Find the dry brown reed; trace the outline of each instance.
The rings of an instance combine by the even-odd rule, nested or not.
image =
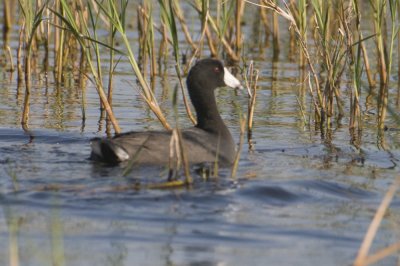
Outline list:
[[[273,19],[272,33],[273,39],[273,50],[274,58],[277,58],[278,55],[280,50],[279,45],[279,38],[280,40],[279,34],[280,36],[279,29],[278,13],[274,12],[272,13]],[[273,0],[272,2],[275,6],[276,4],[276,0]]]
[[[23,49],[23,34],[25,25],[24,22],[21,26],[19,34],[19,44],[17,50],[17,78],[18,84],[20,84],[22,83],[24,78],[23,67],[22,51]]]
[[[354,266],[364,266],[369,265],[378,261],[392,254],[400,249],[400,242],[397,242],[389,246],[378,251],[371,255],[368,255],[370,249],[373,241],[380,225],[384,216],[387,211],[392,200],[395,195],[395,193],[400,185],[400,175],[394,181],[387,191],[379,206],[369,227],[365,235],[357,256],[354,262]]]
[[[178,171],[183,167],[185,178],[185,184],[190,186],[193,182],[190,172],[190,167],[188,159],[186,154],[186,150],[182,135],[178,126],[174,129],[173,129],[171,138],[170,143],[170,159],[169,170],[170,168],[169,176],[169,180],[173,180],[177,178]]]
[[[325,119],[325,104],[320,87],[320,83],[319,78],[314,65],[311,58],[306,39],[302,35],[298,23],[291,12],[289,6],[285,4],[284,8],[280,7],[271,0],[264,0],[262,5],[258,5],[262,8],[267,8],[278,14],[287,20],[288,20],[291,26],[295,30],[298,42],[302,52],[305,58],[311,73],[313,82],[313,84],[309,78],[309,89],[313,104],[316,117],[315,119],[317,123],[322,123]],[[313,95],[316,94],[316,96]]]
[[[240,116],[240,133],[238,149],[237,149],[235,157],[233,164],[231,168],[231,178],[234,179],[236,178],[237,170],[238,170],[239,162],[243,145],[244,143],[244,138],[246,126],[246,119],[242,116]]]
[[[203,27],[208,40],[208,44],[211,54],[214,58],[218,53],[214,43],[214,39],[211,32],[209,28],[210,27],[216,35],[217,39],[224,48],[224,51],[231,60],[238,62],[240,59],[240,53],[235,52],[235,48],[231,44],[226,34],[229,30],[225,29],[225,31],[221,28],[217,22],[217,19],[212,16],[209,11],[209,4],[205,4],[201,5],[199,2],[195,7],[197,11],[202,18],[203,23]],[[243,8],[239,7],[239,12],[243,13],[242,9]],[[229,17],[231,16],[223,18],[226,19],[231,18]],[[240,2],[235,2],[240,4],[242,2],[238,1]],[[207,2],[206,0],[202,2]],[[224,3],[227,4],[229,3]]]
[[[3,11],[4,15],[3,28],[3,49],[6,54],[7,60],[9,66],[7,70],[11,72],[11,74],[14,70],[14,65],[12,53],[9,43],[10,30],[12,26],[15,14],[15,5],[12,4],[12,1],[8,0],[4,0],[3,3]]]
[[[36,10],[41,6],[45,7],[46,21],[42,23],[42,16],[36,12],[39,31],[32,31],[32,37],[28,34],[32,28],[32,17],[26,17],[22,18],[21,39],[17,55],[18,67],[18,78],[20,82],[25,81],[28,95],[31,85],[32,69],[36,71],[36,54],[39,48],[38,43],[44,43],[45,56],[43,60],[44,70],[53,69],[56,82],[60,85],[64,82],[64,73],[76,66],[86,66],[78,71],[81,80],[88,75],[84,74],[89,69],[92,73],[91,81],[95,84],[98,91],[102,110],[106,110],[107,120],[113,124],[115,132],[120,132],[118,123],[112,112],[112,96],[113,92],[112,79],[114,68],[114,42],[116,35],[121,29],[112,24],[118,21],[106,10],[113,11],[114,6],[110,5],[107,10],[105,5],[95,1],[91,1],[85,6],[81,0],[76,0],[66,5],[66,1],[39,1]],[[241,22],[245,7],[245,1],[239,0],[234,4],[222,2],[217,4],[224,8],[225,12],[216,18],[209,12],[209,1],[203,1],[196,3],[196,9],[202,22],[202,33],[198,40],[193,40],[179,1],[169,1],[170,5],[171,17],[177,17],[187,42],[192,48],[192,54],[185,67],[183,73],[186,73],[194,58],[200,56],[204,45],[203,41],[207,39],[208,47],[214,57],[222,52],[227,54],[229,58],[239,62],[243,39],[241,31],[242,26]],[[177,42],[167,35],[168,24],[161,18],[161,26],[156,26],[152,19],[153,11],[150,2],[145,1],[143,5],[138,7],[141,42],[141,64],[142,75],[136,70],[140,84],[145,90],[139,90],[149,107],[155,114],[166,128],[170,128],[160,109],[152,93],[148,90],[146,82],[140,75],[146,76],[147,65],[150,64],[150,74],[151,86],[154,90],[154,78],[157,74],[157,61],[154,43],[155,33],[154,28],[163,36],[159,51],[166,51],[167,46],[174,46]],[[110,50],[110,60],[108,74],[108,92],[105,96],[102,82],[103,78],[99,50],[99,41],[97,35],[97,21],[101,21],[108,27],[110,34],[110,39],[107,45]],[[53,43],[54,64],[49,68],[49,52],[50,42]],[[33,8],[27,1],[21,1],[23,8],[30,8],[30,12],[23,13],[35,15]],[[195,124],[195,120],[186,101],[185,105],[189,117]],[[25,123],[29,117],[29,112],[25,112],[23,119]],[[234,29],[236,30],[235,42],[231,42]],[[233,10],[234,6],[236,17],[225,10]],[[181,71],[178,63],[177,74],[181,77]],[[183,94],[184,94],[182,78],[179,78]],[[90,63],[94,54],[96,65]],[[134,55],[130,51],[128,57],[133,59]],[[135,70],[135,60],[130,60]],[[85,108],[83,105],[82,110],[83,121]],[[159,60],[161,54],[165,56],[165,52],[159,54]],[[78,81],[81,86],[84,82]],[[89,31],[90,26],[94,31]],[[222,51],[217,47],[223,47]],[[92,15],[88,15],[90,11]]]
[[[377,95],[378,110],[377,119],[379,128],[384,128],[388,106],[388,99],[390,76],[392,65],[395,39],[399,28],[397,24],[399,8],[397,1],[375,1],[363,4],[363,8],[370,6],[373,16],[374,32],[365,38],[360,26],[363,22],[359,9],[359,1],[319,1],[315,0],[305,1],[299,1],[296,7],[291,0],[290,5],[284,1],[278,2],[271,0],[265,0],[260,3],[245,1],[261,8],[266,8],[289,21],[289,28],[296,33],[297,43],[300,48],[299,66],[303,66],[305,61],[314,81],[308,86],[315,113],[315,120],[318,124],[325,125],[328,129],[332,122],[332,118],[340,119],[346,115],[350,118],[349,126],[352,133],[354,128],[362,129],[362,120],[363,115],[360,107],[362,87],[361,78],[365,73],[372,95],[376,82],[372,74],[375,70],[371,67],[365,42],[371,38],[375,40],[376,50],[375,56],[379,59],[377,68],[380,78],[380,85]],[[342,77],[347,71],[351,73],[350,77],[354,84],[350,101],[350,112],[346,114],[344,108],[341,83]],[[306,28],[306,17],[311,18],[313,34],[307,34],[311,27]],[[310,37],[314,40],[315,48],[310,49],[307,44]],[[308,2],[309,8],[306,7]]]
[[[241,26],[243,14],[245,6],[245,2],[242,0],[236,0],[236,5],[235,24],[235,30],[236,34],[235,45],[236,53],[237,53],[241,50],[243,41],[242,30],[242,24]]]
[[[15,4],[13,4],[13,1],[9,0],[4,0],[3,3],[3,9],[4,17],[3,15],[4,20],[3,29],[3,34],[7,32],[11,29],[13,23],[13,19],[15,10]]]
[[[174,15],[177,17],[179,21],[187,43],[192,47],[193,51],[195,51],[198,49],[198,45],[194,42],[189,29],[188,25],[187,25],[185,17],[181,7],[179,1],[174,1],[173,4]]]
[[[292,38],[290,46],[294,49],[294,39],[299,47],[299,67],[306,65],[311,74],[309,90],[317,124],[330,126],[333,118],[339,119],[344,116],[349,116],[350,128],[361,127],[362,115],[360,108],[362,84],[355,84],[351,99],[350,112],[345,114],[341,84],[343,74],[350,70],[354,80],[365,74],[371,89],[375,87],[376,81],[373,74],[377,69],[381,86],[377,92],[379,128],[384,127],[388,105],[388,86],[396,37],[399,44],[400,39],[397,26],[399,7],[396,1],[379,0],[363,4],[363,8],[369,7],[372,15],[373,33],[366,37],[360,26],[365,18],[361,16],[358,8],[359,0],[345,1],[319,1],[315,0],[287,1],[265,0],[255,1],[243,0],[210,2],[209,0],[196,1],[192,6],[198,15],[197,19],[201,22],[201,33],[198,37],[192,34],[180,1],[172,0],[161,0],[168,7],[169,16],[177,19],[176,27],[180,29],[186,43],[191,49],[185,56],[186,60],[182,69],[178,66],[178,75],[184,76],[195,58],[201,57],[206,46],[212,56],[224,56],[233,61],[240,62],[245,47],[242,29],[242,23],[250,4],[258,7],[267,42],[271,35],[273,43],[273,53],[278,55],[280,44],[279,22],[278,15],[288,20]],[[97,39],[95,25],[91,24],[87,9],[91,8],[96,20],[101,21],[110,32],[110,37],[106,44],[110,51],[107,92],[105,98],[99,90],[102,108],[106,110],[108,119],[112,116],[112,78],[115,67],[115,48],[114,42],[121,29],[112,25],[116,18],[107,13],[114,8],[110,1],[100,2],[93,0],[87,6],[80,0],[73,0],[67,8],[76,11],[73,19],[77,26],[77,33],[85,37],[80,41],[82,45],[91,51],[86,51],[79,48],[78,36],[69,29],[66,19],[68,15],[62,1],[38,1],[36,6],[32,6],[29,19],[21,16],[20,24],[21,40],[17,55],[18,81],[25,81],[26,88],[30,88],[31,78],[36,70],[38,48],[43,45],[45,51],[44,66],[46,70],[53,69],[55,80],[61,85],[67,70],[81,65],[82,59],[91,60],[96,57],[97,62],[94,68],[98,77],[91,77],[97,87],[103,87],[101,68],[97,46],[92,43]],[[170,128],[160,109],[156,100],[148,88],[147,82],[141,75],[149,79],[151,90],[155,89],[154,77],[158,74],[161,58],[166,58],[168,49],[176,45],[164,15],[160,11],[160,17],[154,18],[154,7],[150,0],[138,6],[138,22],[140,41],[140,71],[134,70],[141,86],[145,90],[138,89],[151,109],[166,128]],[[4,3],[4,29],[9,29],[15,4],[7,0]],[[40,30],[32,33],[32,37],[29,41],[29,34],[34,16],[42,5],[46,5],[44,16],[38,18]],[[371,51],[367,51],[366,41],[371,38],[375,41],[376,50],[372,54],[378,58],[378,66],[371,65],[369,58]],[[53,47],[54,61],[49,69],[49,47]],[[157,53],[155,48],[157,33],[162,38]],[[188,117],[195,123],[193,116],[187,106]],[[118,129],[118,123],[114,116],[112,124]],[[315,47],[309,48],[310,38],[314,41]],[[217,13],[211,10],[211,5],[217,7]],[[92,35],[88,30],[88,26],[93,28]],[[360,56],[363,60],[354,65]],[[400,60],[396,65],[399,73]],[[28,1],[19,1],[27,6]],[[78,73],[88,71],[80,69]],[[155,24],[155,20],[159,21],[160,25]],[[128,57],[135,57],[132,52]],[[146,73],[149,65],[150,73]],[[131,60],[134,69],[135,62]],[[45,16],[47,21],[42,21]]]
[[[245,78],[245,83],[248,93],[249,97],[248,108],[247,120],[248,136],[250,136],[253,126],[253,119],[255,108],[257,92],[257,86],[259,74],[259,70],[254,68],[254,62],[250,61]]]

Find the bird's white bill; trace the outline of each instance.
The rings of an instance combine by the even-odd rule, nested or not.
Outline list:
[[[241,89],[243,88],[239,80],[234,77],[225,66],[224,71],[224,81],[226,85],[233,88],[237,88]]]

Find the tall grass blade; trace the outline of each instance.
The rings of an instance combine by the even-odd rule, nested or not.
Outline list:
[[[99,8],[105,15],[113,25],[120,34],[126,49],[127,49],[127,56],[133,70],[139,82],[140,86],[140,93],[144,98],[149,107],[167,130],[171,128],[168,123],[163,113],[160,108],[158,103],[150,87],[147,82],[144,78],[138,65],[133,52],[131,48],[124,24],[124,19],[125,15],[123,14],[120,15],[115,4],[113,0],[108,0],[108,9],[102,3],[97,0],[95,0]],[[127,12],[124,8],[121,13]],[[127,2],[125,0],[123,3]]]
[[[191,112],[190,108],[185,91],[183,83],[182,74],[181,76],[180,57],[179,42],[174,12],[173,8],[173,4],[172,0],[169,0],[167,7],[165,0],[158,0],[161,7],[163,14],[167,21],[168,26],[170,31],[174,51],[175,65],[176,72],[179,80],[182,95],[187,114],[192,123],[196,125],[196,120]]]
[[[101,102],[109,117],[113,125],[115,132],[117,133],[121,132],[117,121],[108,102],[99,76],[91,60],[91,51],[87,48],[85,40],[82,36],[83,33],[80,32],[80,29],[76,23],[75,18],[72,13],[66,0],[60,0],[62,6],[65,13],[65,16],[64,16],[55,10],[49,9],[58,17],[64,22],[67,28],[75,37],[79,43],[84,52],[86,56],[89,67],[91,70],[96,86],[97,91],[99,95]]]

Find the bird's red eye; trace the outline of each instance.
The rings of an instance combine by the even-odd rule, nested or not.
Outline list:
[[[215,67],[214,70],[215,73],[217,73],[221,72],[221,69],[219,67]]]

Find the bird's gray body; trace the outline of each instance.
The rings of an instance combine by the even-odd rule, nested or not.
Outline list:
[[[92,149],[92,153],[91,157],[96,160],[107,161],[111,163],[117,163],[123,161],[132,160],[136,163],[141,164],[168,164],[170,160],[174,160],[177,152],[174,145],[171,143],[172,139],[172,131],[149,131],[145,132],[130,132],[121,134],[111,139],[103,138],[96,138],[91,141]],[[233,139],[230,135],[226,135],[222,138],[215,135],[217,133],[211,133],[195,127],[191,127],[181,131],[183,146],[183,151],[186,158],[191,164],[203,163],[208,162],[212,163],[229,164],[233,162],[235,152]]]
[[[160,131],[130,132],[118,135],[113,138],[96,138],[91,141],[92,149],[91,158],[95,160],[99,160],[111,163],[116,163],[131,160],[139,164],[155,164],[159,165],[166,164],[173,159],[185,158],[191,164],[218,162],[220,164],[229,164],[233,163],[235,155],[235,144],[231,135],[228,129],[220,116],[215,98],[214,91],[217,87],[222,87],[229,86],[233,88],[241,88],[240,83],[223,65],[220,61],[213,59],[204,59],[197,62],[190,70],[187,79],[187,85],[190,98],[196,112],[197,118],[197,126],[181,130],[181,136],[183,149],[171,142],[175,139],[173,131]]]

